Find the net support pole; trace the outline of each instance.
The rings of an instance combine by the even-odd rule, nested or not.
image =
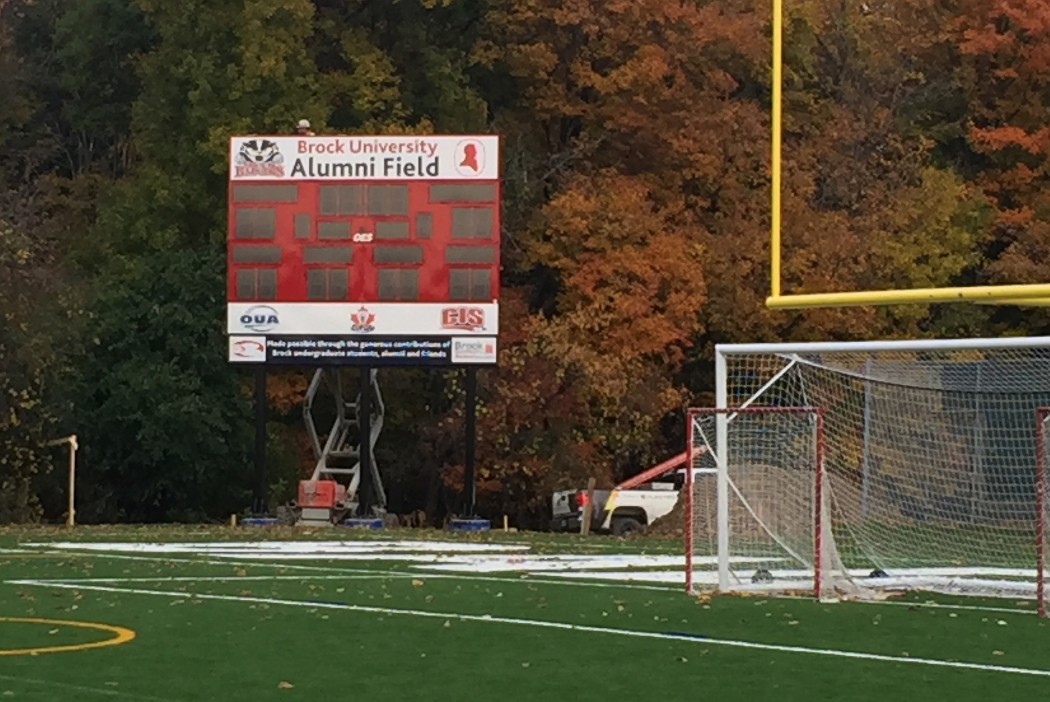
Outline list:
[[[871,464],[872,460],[870,448],[871,440],[872,398],[872,384],[870,380],[873,362],[869,358],[865,363],[864,399],[862,427],[862,455],[861,478],[861,519],[867,518],[869,512],[870,502],[871,476],[872,468]]]
[[[728,468],[728,417],[726,412],[718,412],[715,417],[716,427],[716,450],[715,457],[717,465],[717,500],[716,504],[717,518],[718,588],[722,591],[727,591],[730,586],[729,537],[729,491]],[[728,376],[726,356],[716,350],[715,359],[716,409],[727,409]]]

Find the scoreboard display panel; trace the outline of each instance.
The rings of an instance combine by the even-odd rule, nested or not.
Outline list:
[[[246,136],[231,139],[230,158],[227,295],[231,361],[298,364],[413,365],[495,364],[498,324],[500,216],[499,139],[493,136],[328,136],[294,137]]]

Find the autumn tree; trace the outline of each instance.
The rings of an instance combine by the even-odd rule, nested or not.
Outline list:
[[[968,100],[966,141],[980,170],[976,181],[996,207],[995,222],[985,243],[988,260],[986,272],[991,282],[1046,282],[1047,238],[1050,234],[1050,124],[1046,121],[1050,104],[1050,7],[1039,1],[967,0],[954,24],[958,49],[964,60],[960,71]]]

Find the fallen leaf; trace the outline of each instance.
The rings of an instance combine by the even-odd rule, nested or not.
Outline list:
[[[285,681],[280,681],[277,686],[280,689],[291,689],[295,687],[292,683]]]
[[[412,578],[411,583],[413,587],[421,587],[424,585],[424,581],[420,579],[413,579]]]

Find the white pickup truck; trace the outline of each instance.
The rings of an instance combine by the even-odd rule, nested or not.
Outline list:
[[[579,489],[555,492],[552,497],[552,512],[551,531],[579,532],[585,509],[591,509],[591,530],[621,536],[640,530],[671,511],[674,507],[685,479],[687,456],[683,453],[648,470],[624,482],[612,489],[593,490],[591,504],[587,499],[587,490]],[[694,469],[694,480],[714,471],[706,469]]]
[[[671,511],[678,499],[679,490],[674,483],[653,483],[651,488],[593,490],[592,516],[591,529],[596,532],[606,532],[621,536],[640,530]],[[584,512],[588,505],[586,489],[555,492],[552,498],[553,517],[550,531],[579,532]]]

